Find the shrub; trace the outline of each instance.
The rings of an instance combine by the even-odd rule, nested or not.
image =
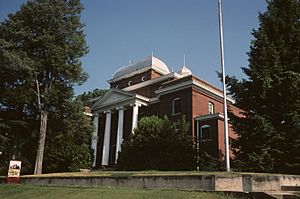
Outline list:
[[[118,164],[118,169],[127,170],[190,170],[194,169],[195,161],[195,151],[193,147],[193,142],[191,134],[189,131],[189,124],[183,116],[178,122],[171,122],[166,116],[162,119],[155,116],[145,117],[140,120],[138,128],[134,130],[134,134],[130,135],[129,139],[123,143],[122,150],[119,155]]]

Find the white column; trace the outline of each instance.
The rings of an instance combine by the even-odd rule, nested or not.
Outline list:
[[[102,164],[103,166],[107,166],[109,161],[109,156],[110,144],[110,140],[111,124],[111,111],[109,110],[104,112],[106,115],[105,131],[104,134],[103,150],[102,152]]]
[[[94,114],[93,123],[95,128],[94,129],[91,140],[91,147],[93,150],[94,157],[92,165],[92,167],[96,167],[97,152],[98,136],[98,128],[99,118],[98,114]]]
[[[115,164],[117,163],[118,157],[118,152],[122,151],[121,150],[121,146],[123,138],[123,134],[124,118],[124,108],[122,107],[118,107],[117,109],[119,113],[118,114],[118,121],[117,138],[116,149],[115,160]]]
[[[139,105],[137,104],[133,104],[132,107],[133,107],[132,118],[132,127],[131,131],[133,135],[134,133],[134,129],[137,128],[138,124],[138,111]]]

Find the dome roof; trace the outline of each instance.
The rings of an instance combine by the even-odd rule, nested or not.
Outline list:
[[[183,76],[187,76],[192,74],[191,70],[186,67],[187,66],[182,66],[182,68],[178,71],[178,75],[179,74]]]
[[[149,56],[149,57],[134,63],[128,65],[120,68],[114,73],[112,80],[119,78],[120,78],[126,75],[126,76],[131,74],[133,73],[135,74],[139,72],[136,72],[146,68],[153,69],[162,74],[166,74],[170,73],[170,72],[166,64],[161,60],[153,56]]]

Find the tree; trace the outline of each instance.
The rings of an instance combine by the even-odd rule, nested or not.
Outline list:
[[[240,81],[233,77],[227,77],[227,83],[229,90],[236,102],[236,105],[243,110],[242,117],[238,117],[231,114],[231,119],[233,126],[239,137],[234,143],[236,158],[243,170],[262,172],[299,173],[300,169],[300,100],[299,96],[300,92],[300,4],[299,0],[271,0],[266,2],[268,3],[267,12],[259,14],[260,27],[252,33],[254,38],[251,44],[249,55],[249,68],[241,68],[248,78]]]
[[[58,113],[54,114],[49,118],[49,122],[48,135],[46,140],[45,155],[45,165],[44,172],[78,171],[83,168],[91,168],[92,160],[92,152],[90,147],[91,137],[93,129],[91,118],[83,113],[84,108],[83,104],[74,100],[71,100],[66,102],[63,110]]]
[[[179,122],[171,122],[166,116],[162,119],[155,116],[141,118],[139,122],[139,126],[129,138],[122,146],[122,149],[119,155],[118,164],[118,169],[133,170],[145,170],[149,169],[162,170],[190,170],[194,169],[195,163],[195,151],[193,147],[193,141],[189,130],[189,126],[184,117]]]
[[[76,101],[79,101],[85,105],[83,106],[86,106],[91,107],[92,105],[93,100],[95,100],[103,96],[108,90],[106,89],[96,89],[98,88],[95,89],[91,91],[85,92],[81,94],[76,97]]]
[[[0,28],[1,60],[6,65],[1,65],[5,72],[13,72],[11,77],[6,78],[1,82],[3,90],[11,93],[16,90],[21,91],[17,96],[21,96],[18,102],[22,106],[16,108],[23,108],[28,115],[39,115],[40,127],[35,169],[34,173],[38,174],[42,173],[42,166],[46,136],[47,124],[49,113],[54,113],[59,111],[66,100],[73,96],[73,86],[82,83],[86,80],[87,76],[83,71],[81,65],[80,57],[84,56],[88,51],[83,30],[83,25],[80,21],[80,14],[83,8],[79,0],[32,0],[21,6],[21,10],[12,15],[9,15],[8,19],[1,23]],[[1,106],[9,107],[7,100],[1,100]]]

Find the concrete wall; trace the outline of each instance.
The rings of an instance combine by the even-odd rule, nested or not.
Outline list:
[[[208,190],[214,190],[214,175],[200,175],[198,176],[143,176],[121,177],[96,177],[92,176],[88,177],[22,177],[22,184],[43,185],[62,186],[66,185],[87,186],[91,187],[96,186],[128,187],[149,188],[174,189],[185,189]]]
[[[64,177],[40,177],[30,176],[22,177],[22,183],[25,184],[59,186],[71,185],[82,186],[87,186],[91,187],[100,186],[125,187],[152,188],[169,189],[190,189],[197,190],[220,191],[250,192],[280,191],[282,186],[293,186],[300,187],[300,176],[284,175],[272,175],[254,174],[206,175],[194,174],[196,175],[184,175],[150,176],[110,177],[98,176]],[[0,180],[0,184],[5,182]]]
[[[243,181],[242,176],[215,176],[215,190],[218,191],[235,191],[242,192],[243,190]]]
[[[252,175],[251,178],[251,191],[259,192],[262,191],[277,191],[281,190],[280,180],[281,176],[273,176],[265,175],[267,176],[256,175]]]

